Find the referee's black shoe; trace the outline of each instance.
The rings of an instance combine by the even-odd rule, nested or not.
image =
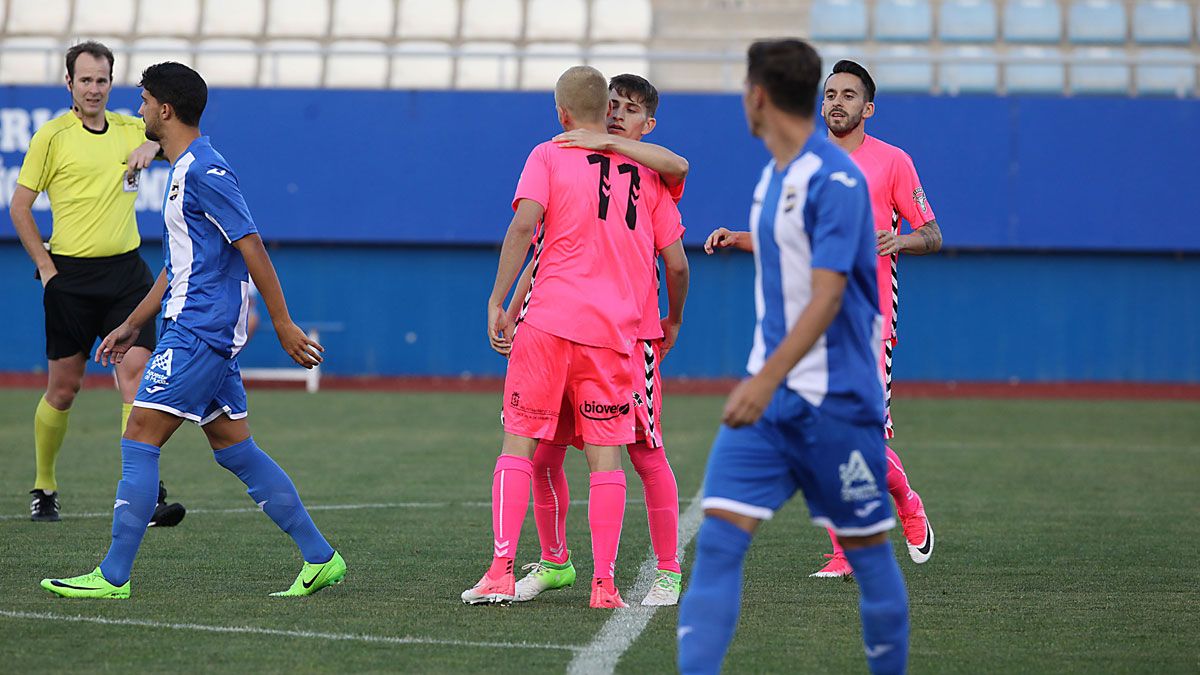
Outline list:
[[[172,503],[168,504],[166,501],[167,492],[162,481],[160,481],[157,504],[155,510],[149,523],[149,527],[172,527],[178,525],[183,519],[186,514],[186,509],[181,503]]]
[[[34,489],[29,492],[33,497],[30,504],[31,510],[31,520],[39,522],[55,522],[60,520],[58,496],[56,491],[52,492],[47,492],[40,489]]]

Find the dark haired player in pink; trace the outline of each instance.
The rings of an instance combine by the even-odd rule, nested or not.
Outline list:
[[[589,503],[594,567],[590,603],[592,607],[625,607],[613,580],[627,488],[620,460],[624,445],[634,440],[633,379],[627,363],[635,347],[645,299],[650,291],[655,252],[678,240],[682,229],[679,213],[656,173],[619,154],[563,147],[549,140],[537,146],[528,157],[514,196],[515,214],[504,239],[495,283],[488,304],[488,337],[494,349],[510,351],[503,403],[504,438],[492,482],[493,562],[477,584],[462,593],[462,601],[469,604],[508,602],[515,598],[514,557],[530,499],[532,460],[539,439],[553,437],[565,400],[581,437],[591,473]],[[580,65],[567,70],[556,83],[555,103],[563,129],[583,128],[604,131],[609,86],[596,69]],[[518,324],[514,326],[503,304],[537,232],[533,278]]]
[[[843,59],[835,65],[825,84],[822,112],[831,140],[847,152],[866,177],[875,222],[878,258],[877,273],[880,307],[884,320],[880,367],[885,389],[885,438],[892,439],[894,434],[890,412],[893,350],[898,342],[897,334],[899,299],[898,253],[923,255],[941,250],[942,235],[911,159],[905,151],[865,134],[865,120],[874,115],[875,83],[865,68],[856,62]],[[920,496],[911,488],[899,456],[888,446],[888,487],[901,520],[910,557],[917,563],[925,563],[933,553],[934,537]],[[733,247],[748,251],[754,249],[748,233],[719,228],[707,238],[705,249],[710,255],[714,249]],[[844,577],[854,572],[831,530],[834,553],[827,555],[829,562],[813,577]],[[901,234],[900,220],[908,221],[913,232]]]

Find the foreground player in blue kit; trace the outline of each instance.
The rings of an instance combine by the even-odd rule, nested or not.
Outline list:
[[[129,598],[131,567],[157,501],[159,450],[185,419],[202,426],[217,462],[244,482],[252,499],[298,546],[306,563],[290,589],[272,595],[304,596],[343,580],[346,564],[321,535],[301,501],[289,476],[255,444],[248,427],[246,397],[236,356],[247,340],[248,276],[252,277],[272,318],[282,347],[299,364],[309,369],[321,362],[321,346],[308,338],[290,318],[280,284],[244,200],[233,170],[197,128],[207,100],[207,86],[198,73],[181,64],[169,62],[151,66],[142,73],[142,106],[147,138],[159,142],[171,165],[170,186],[163,205],[165,267],[152,289],[125,322],[106,337],[96,353],[96,361],[119,363],[138,337],[140,327],[162,310],[161,336],[144,374],[122,442],[122,478],[117,487],[110,549],[98,568],[91,573],[71,578],[42,580],[41,587],[62,597]]]
[[[709,460],[702,503],[706,516],[698,534],[693,572],[681,605],[678,628],[679,666],[683,673],[718,673],[736,628],[740,606],[743,561],[754,531],[799,490],[803,492],[813,524],[833,529],[855,570],[868,666],[875,673],[904,673],[907,661],[909,620],[906,589],[886,533],[896,523],[886,494],[883,389],[876,361],[883,323],[877,307],[875,237],[866,180],[850,158],[814,129],[814,111],[822,64],[813,47],[796,39],[754,43],[749,50],[744,106],[750,130],[773,155],[756,188],[750,221],[756,261],[756,329],[747,368],[750,375],[729,396]]]

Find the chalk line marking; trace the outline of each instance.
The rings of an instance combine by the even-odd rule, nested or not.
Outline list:
[[[404,645],[425,645],[485,648],[553,650],[576,652],[580,650],[579,646],[520,642],[493,642],[454,640],[408,636],[402,637],[276,629],[250,626],[226,626],[185,623],[174,623],[135,619],[115,619],[74,615],[0,610],[0,617],[22,620],[34,620],[85,623],[116,626],[126,626],[212,633],[258,635],[316,640],[342,641]]]
[[[577,651],[567,670],[569,675],[611,674],[622,656],[637,640],[659,608],[654,606],[647,607],[632,603],[629,608],[614,610],[612,615],[589,644]],[[683,551],[695,536],[703,517],[701,502],[702,493],[698,491],[695,497],[690,500],[690,505],[681,516],[678,548]],[[635,599],[638,604],[649,591],[657,570],[657,558],[652,554],[642,564],[634,585],[626,597]]]

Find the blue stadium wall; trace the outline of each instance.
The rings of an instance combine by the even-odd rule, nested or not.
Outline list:
[[[910,151],[945,234],[944,254],[901,259],[902,298],[898,379],[1059,381],[1064,380],[1200,382],[1200,224],[1195,157],[1200,156],[1200,104],[1168,99],[882,96],[869,131]],[[279,270],[297,319],[343,325],[323,338],[329,348],[328,372],[347,375],[496,375],[505,364],[485,346],[484,310],[517,176],[529,148],[557,132],[551,96],[545,93],[367,92],[214,90],[203,127],[234,166]],[[747,134],[737,96],[667,94],[659,111],[660,126],[650,138],[687,156],[693,166],[682,208],[692,246],[717,225],[744,228],[751,190],[767,155]],[[691,249],[693,280],[683,337],[663,369],[672,376],[713,377],[740,374],[750,340],[752,264],[750,257],[730,252],[710,257]],[[4,210],[0,216],[0,309],[9,325],[0,372],[44,369],[40,290]],[[59,88],[0,86],[0,201],[5,208],[32,130],[69,103]],[[157,214],[167,167],[158,166],[144,174],[138,213],[146,260],[161,267],[161,222]],[[246,348],[245,365],[282,365],[286,360],[267,333]],[[136,109],[136,89],[118,89],[109,107]],[[50,216],[41,203],[34,214],[48,233]]]

